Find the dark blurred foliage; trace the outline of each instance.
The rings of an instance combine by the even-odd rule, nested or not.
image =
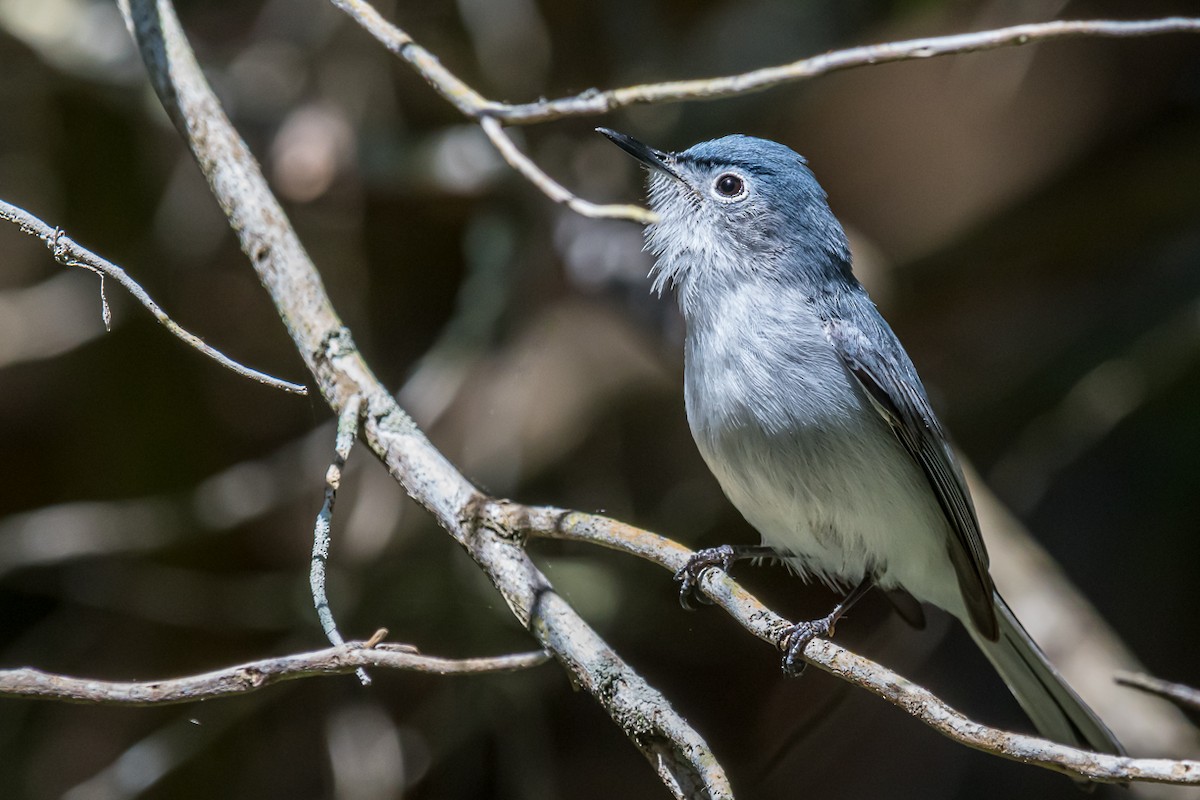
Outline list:
[[[637,167],[589,130],[604,123],[670,149],[734,130],[779,139],[806,153],[852,235],[860,273],[913,355],[962,450],[1155,674],[1198,684],[1200,392],[1200,39],[1180,37],[1077,41],[852,71],[739,99],[646,108],[526,129],[522,143],[549,172],[591,200],[632,202],[642,195]],[[639,231],[628,223],[587,221],[553,205],[500,162],[480,134],[404,66],[322,1],[185,3],[180,12],[203,65],[274,184],[368,360],[467,475],[498,495],[604,512],[697,545],[754,541],[695,453],[682,412],[679,322],[670,303],[649,297]],[[180,345],[113,286],[114,331],[102,334],[95,276],[58,267],[35,241],[0,226],[0,582],[0,662],[115,680],[172,676],[324,644],[306,588],[311,529],[332,447],[328,408],[248,383]],[[594,702],[552,664],[523,674],[447,679],[381,672],[368,690],[349,677],[303,681],[196,707],[116,709],[9,700],[0,703],[0,796],[7,798],[502,798],[667,796],[651,770]],[[246,364],[301,381],[302,366],[179,138],[153,100],[114,8],[107,0],[0,0],[0,193],[128,269],[179,322]],[[742,797],[1077,797],[1067,779],[954,746],[901,712],[820,673],[783,680],[774,654],[714,611],[683,612],[663,571],[592,547],[539,543],[533,548],[556,586],[707,737]],[[380,7],[484,94],[514,101],[637,82],[739,71],[842,46],[1054,18],[1194,13],[1192,2],[753,2],[464,0]],[[356,453],[336,517],[330,594],[346,635],[363,638],[379,626],[433,654],[462,656],[524,650],[532,644],[473,565],[364,453]],[[839,629],[839,640],[926,685],[980,720],[1026,729],[1023,716],[961,631],[938,616],[924,633],[907,630],[876,597]],[[823,614],[833,598],[772,568],[738,573],[785,615]]]

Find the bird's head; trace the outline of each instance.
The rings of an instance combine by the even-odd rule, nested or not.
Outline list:
[[[826,194],[801,155],[777,142],[737,134],[703,142],[676,153],[657,150],[623,134],[601,128],[601,132],[649,169],[649,203],[659,220],[646,228],[647,248],[655,256],[654,287],[660,293],[668,284],[677,286],[685,315],[698,294],[743,285],[748,281],[786,283],[815,293],[854,280],[850,272],[850,252],[843,229],[829,208]]]

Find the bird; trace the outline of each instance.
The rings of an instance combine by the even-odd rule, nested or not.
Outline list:
[[[850,591],[827,617],[793,625],[781,640],[784,672],[799,673],[805,647],[813,638],[829,636],[844,613],[874,586],[885,591],[905,618],[917,624],[924,618],[918,601],[939,607],[960,620],[1043,736],[1066,745],[1113,754],[1125,753],[1114,735],[1059,674],[995,589],[977,515],[959,463],[910,357],[853,273],[849,242],[807,160],[783,143],[737,134],[706,141],[676,153],[659,150],[609,128],[596,129],[648,168],[648,202],[657,219],[645,228],[646,249],[653,255],[652,288],[659,296],[672,289],[685,323],[684,389],[687,420],[700,453],[730,501],[762,536],[762,545],[722,546],[699,551],[678,574],[684,603],[705,568],[729,568],[736,559],[770,556],[782,559],[803,578]]]

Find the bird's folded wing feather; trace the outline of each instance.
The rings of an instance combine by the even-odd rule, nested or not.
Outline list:
[[[992,641],[998,636],[993,599],[994,587],[988,571],[988,558],[977,519],[963,476],[914,368],[892,331],[871,307],[872,319],[859,324],[837,319],[826,321],[826,331],[847,369],[860,384],[876,411],[881,414],[900,443],[924,473],[953,532],[947,546],[969,613],[979,632]]]

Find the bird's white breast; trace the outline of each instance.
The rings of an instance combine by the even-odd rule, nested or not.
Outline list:
[[[760,285],[726,292],[707,317],[688,316],[685,376],[688,420],[699,449],[728,497],[771,547],[793,554],[792,564],[802,574],[841,584],[856,583],[870,570],[885,589],[901,585],[920,598],[950,608],[960,603],[946,549],[948,526],[921,470],[903,449],[842,362],[811,307],[799,296],[768,296]]]

